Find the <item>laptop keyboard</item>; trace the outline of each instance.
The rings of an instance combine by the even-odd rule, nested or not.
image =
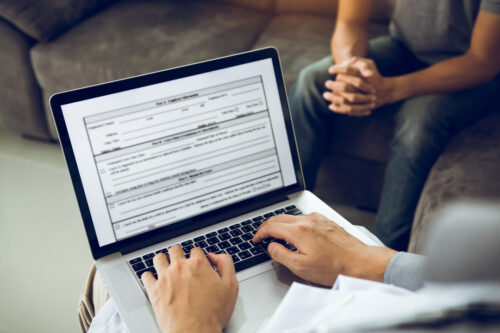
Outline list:
[[[226,253],[232,256],[236,271],[238,272],[269,260],[271,260],[266,251],[267,245],[272,241],[277,242],[282,244],[292,251],[296,251],[296,248],[291,244],[280,239],[268,238],[255,245],[251,240],[256,232],[258,227],[266,220],[272,216],[281,214],[298,215],[304,215],[294,204],[262,215],[222,228],[194,238],[183,241],[179,244],[183,250],[186,257],[189,257],[190,250],[195,247],[199,247],[203,249],[205,253],[211,252],[217,254]],[[140,278],[143,273],[150,270],[157,279],[157,274],[153,264],[153,258],[156,253],[162,252],[168,256],[168,248],[163,248],[153,253],[149,253],[142,256],[130,260],[129,264],[141,282]]]

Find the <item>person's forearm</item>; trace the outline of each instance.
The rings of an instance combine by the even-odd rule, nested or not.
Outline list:
[[[331,50],[334,61],[338,64],[354,56],[361,57],[365,57],[368,49],[368,37],[366,27],[359,25],[342,22],[338,22],[336,25],[335,31],[331,39]]]
[[[393,82],[396,87],[395,92],[394,101],[397,101],[417,96],[431,94],[444,94],[467,89],[489,82],[498,74],[497,66],[488,63],[470,54],[463,55],[440,62],[425,69],[393,78]]]

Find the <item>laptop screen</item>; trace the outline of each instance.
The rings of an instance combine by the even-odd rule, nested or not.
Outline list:
[[[62,111],[100,247],[210,211],[294,184],[297,180],[289,144],[278,87],[271,58],[269,58],[142,87],[67,104],[61,106]]]

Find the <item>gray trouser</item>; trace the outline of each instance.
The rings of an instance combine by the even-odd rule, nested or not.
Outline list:
[[[500,83],[498,78],[491,82],[471,89],[449,94],[420,96],[380,108],[371,117],[383,112],[396,112],[394,136],[390,146],[391,152],[386,171],[381,200],[376,219],[376,234],[386,245],[397,250],[406,250],[408,244],[414,212],[423,186],[432,166],[452,136],[484,116],[491,108],[493,102],[500,92]],[[301,70],[296,86],[292,90],[289,97],[296,135],[306,183],[309,189],[313,188],[320,163],[327,149],[330,124],[340,117],[346,116],[332,113],[328,108],[328,104],[322,97],[325,81],[331,78],[327,70],[333,63],[329,56]],[[422,69],[429,66],[419,60],[400,42],[388,36],[370,40],[368,57],[374,60],[381,74],[385,76],[396,76]]]

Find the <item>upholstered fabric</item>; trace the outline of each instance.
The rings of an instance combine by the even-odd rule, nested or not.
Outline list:
[[[415,214],[409,250],[416,253],[422,253],[425,230],[439,208],[452,201],[459,199],[487,199],[500,200],[500,178],[498,177],[500,169],[500,102],[496,107],[494,112],[471,127],[465,130],[453,139],[433,167],[425,185]]]
[[[279,52],[284,74],[285,83],[288,90],[292,87],[296,80],[301,69],[310,64],[324,57],[329,51],[329,40],[334,27],[334,23],[332,19],[324,18],[312,15],[299,15],[295,14],[287,15],[285,14],[274,17],[258,39],[253,48],[260,48],[269,46],[273,46],[277,48]]]
[[[0,127],[10,129],[24,134],[33,137],[44,139],[48,139],[48,135],[46,123],[44,118],[40,92],[35,80],[29,57],[29,50],[34,42],[19,31],[15,27],[0,19],[0,80],[3,82],[0,91]]]
[[[211,1],[216,1],[224,3],[232,4],[248,8],[256,9],[271,13],[274,11],[275,5],[275,1],[277,0],[213,0]],[[200,0],[203,1],[207,1],[205,0]]]
[[[278,14],[285,13],[306,13],[327,16],[332,18],[336,16],[338,0],[276,0],[276,11]],[[392,5],[393,0],[375,0],[372,12],[373,21],[387,23],[391,15],[393,4]]]
[[[71,26],[84,19],[93,13],[114,0],[0,0],[0,15],[17,26],[21,30],[25,33],[34,38],[41,41],[47,41],[64,32]]]
[[[259,11],[212,2],[149,0],[147,1],[126,1],[120,2],[88,19],[51,43],[41,43],[32,48],[32,59],[38,81],[43,90],[45,100],[55,92],[94,84],[196,62],[247,50],[251,47],[271,17]],[[55,137],[55,133],[52,128],[51,134]]]

